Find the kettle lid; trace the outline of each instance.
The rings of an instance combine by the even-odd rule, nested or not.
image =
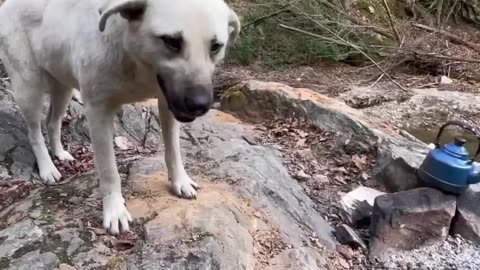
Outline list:
[[[453,155],[457,157],[465,160],[469,158],[469,153],[465,147],[464,146],[465,142],[466,144],[466,139],[462,137],[455,137],[453,143],[447,144],[444,146],[445,150],[449,152],[449,154]]]

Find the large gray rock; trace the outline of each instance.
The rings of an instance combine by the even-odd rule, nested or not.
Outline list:
[[[479,205],[480,201],[480,192],[476,191],[472,188],[469,188],[462,194],[458,197],[457,202],[457,210],[456,215],[452,224],[452,234],[459,234],[464,238],[472,241],[476,243],[476,244],[480,244],[480,209]]]
[[[27,253],[21,257],[17,261],[16,259],[8,269],[11,270],[50,270],[55,269],[59,266],[60,262],[59,258],[55,254],[51,252],[41,253],[38,250]]]
[[[388,191],[393,192],[408,190],[424,186],[424,185],[418,177],[417,172],[418,169],[430,150],[426,144],[418,142],[395,138],[387,138],[379,144],[378,158],[376,168],[374,172],[374,177],[387,188]]]
[[[151,102],[125,106],[117,116],[115,124],[115,138],[122,137],[119,142],[132,148],[157,148],[155,156],[147,157],[117,148],[122,154],[117,159],[125,184],[127,206],[135,219],[132,225],[133,232],[121,239],[106,235],[101,228],[101,205],[98,199],[97,180],[94,173],[88,172],[72,176],[67,183],[32,191],[28,198],[14,203],[0,213],[3,229],[0,233],[0,251],[1,263],[17,269],[32,269],[43,260],[46,269],[55,269],[62,262],[80,269],[239,269],[266,268],[270,262],[291,266],[290,269],[325,269],[328,260],[321,249],[334,250],[335,244],[332,227],[314,210],[313,203],[283,165],[278,152],[272,148],[251,144],[258,135],[251,126],[228,114],[213,110],[208,115],[182,127],[181,134],[182,153],[190,176],[202,186],[196,201],[179,199],[170,193],[160,130],[154,118],[159,112]],[[0,100],[0,112],[6,115],[0,123],[0,139],[9,144],[0,147],[0,165],[6,167],[5,174],[12,177],[35,174],[34,158],[26,140],[26,130],[16,108],[10,99]],[[64,129],[67,144],[82,144],[89,141],[88,131],[82,105],[72,100]],[[311,235],[316,235],[318,247],[306,247]]]
[[[256,232],[261,231],[279,235],[278,250],[271,250],[272,260],[283,261],[279,256],[286,256],[283,251],[285,244],[300,250],[302,255],[288,263],[301,267],[296,269],[311,269],[313,260],[316,269],[323,268],[325,260],[313,249],[302,249],[305,232],[312,232],[318,235],[321,244],[328,248],[333,248],[335,244],[331,228],[313,208],[313,204],[284,168],[275,150],[260,146],[251,145],[242,138],[246,129],[229,135],[214,132],[208,142],[200,142],[201,147],[191,145],[185,154],[194,156],[193,163],[187,162],[192,178],[209,179],[209,182],[199,182],[203,187],[199,192],[197,201],[188,203],[167,196],[163,187],[167,184],[166,168],[162,157],[152,157],[133,164],[129,174],[129,183],[131,190],[138,192],[148,191],[160,198],[146,204],[136,199],[128,201],[129,206],[135,209],[143,209],[150,208],[159,209],[155,218],[145,224],[146,242],[148,246],[162,246],[173,247],[168,250],[156,250],[149,247],[143,251],[143,269],[160,269],[169,265],[173,269],[249,269],[255,266],[256,240]],[[188,126],[186,132],[199,139],[204,130]],[[203,119],[191,125],[205,126],[210,129],[219,130],[214,123],[207,124],[208,119]],[[226,187],[223,183],[229,183],[232,187]],[[179,226],[185,230],[179,231]]]
[[[424,134],[428,129],[433,128],[436,130],[444,123],[453,119],[462,119],[469,120],[472,126],[476,126],[480,125],[480,96],[476,93],[468,93],[461,91],[453,91],[441,90],[433,88],[427,89],[424,88],[420,89],[413,89],[411,97],[407,99],[383,103],[377,106],[370,107],[363,110],[366,114],[383,120],[405,129],[410,130],[423,131]]]
[[[167,267],[176,269],[324,269],[329,262],[326,252],[335,248],[333,229],[314,209],[314,205],[284,166],[278,151],[273,148],[254,143],[259,135],[253,127],[230,115],[213,110],[206,116],[182,126],[181,135],[182,152],[189,175],[202,186],[196,201],[181,200],[170,194],[160,130],[155,120],[159,112],[150,102],[124,106],[117,116],[115,124],[118,151],[122,151],[117,160],[123,177],[128,207],[135,220],[132,224],[133,233],[120,239],[106,235],[101,230],[101,205],[98,200],[97,180],[94,174],[86,172],[70,177],[68,183],[35,191],[25,200],[14,203],[0,214],[7,234],[18,235],[23,231],[14,225],[25,218],[30,232],[41,231],[49,234],[38,234],[33,241],[8,236],[0,246],[5,251],[3,261],[20,267],[23,261],[18,258],[33,250],[41,250],[43,254],[53,253],[62,261],[81,269],[161,269]],[[302,118],[324,130],[337,131],[344,135],[375,142],[379,139],[396,139],[402,142],[408,141],[387,126],[368,118],[344,104],[304,89],[300,91],[277,84],[267,84],[251,81],[246,88],[235,88],[224,97],[221,107],[249,117],[286,116]],[[0,171],[12,178],[35,174],[33,156],[26,140],[26,130],[9,93],[0,91],[4,98],[0,100],[0,112],[6,115],[0,123],[0,132],[6,142],[13,142],[14,147],[4,146],[0,151]],[[89,137],[82,105],[73,100],[69,109],[65,136],[69,144],[88,143]],[[130,148],[136,149],[149,148],[159,150],[155,157],[144,157],[134,151],[123,151]],[[387,151],[386,156],[390,157],[393,151]]]
[[[373,175],[378,181],[386,186],[390,191],[394,192],[421,186],[416,176],[416,171],[428,152],[427,145],[417,140],[412,140],[411,136],[403,136],[401,132],[386,124],[376,117],[368,117],[358,110],[354,109],[339,101],[314,92],[308,89],[293,88],[283,84],[251,80],[237,85],[226,91],[222,99],[221,108],[225,110],[252,121],[258,121],[265,118],[274,118],[279,115],[292,118],[305,120],[321,130],[339,132],[346,136],[361,136],[365,140],[378,143],[378,156]]]
[[[30,220],[25,220],[18,222],[0,232],[0,239],[2,239],[0,246],[0,258],[7,258],[14,255],[18,250],[21,250],[35,242],[42,241],[44,234],[44,232]]]
[[[447,195],[438,190],[427,188],[419,188],[412,190],[383,195],[376,198],[371,220],[370,231],[370,257],[386,258],[397,250],[410,250],[418,248],[425,245],[431,245],[445,240],[448,235],[451,221],[455,213],[456,199],[454,195]]]
[[[238,84],[227,91],[222,98],[221,105],[222,110],[229,111],[253,121],[261,121],[266,118],[274,118],[280,116],[306,120],[316,126],[324,130],[338,131],[343,133],[352,134],[361,134],[367,136],[373,135],[372,131],[355,118],[360,117],[359,112],[349,107],[345,104],[312,91],[308,89],[297,88],[293,88],[281,83],[265,82],[251,80],[246,82]]]

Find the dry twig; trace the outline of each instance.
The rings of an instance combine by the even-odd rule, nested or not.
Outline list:
[[[353,23],[357,25],[363,26],[364,28],[372,30],[374,32],[390,39],[395,39],[395,37],[388,32],[380,28],[370,25],[368,25],[357,19],[357,18],[353,17],[349,14],[339,9],[333,4],[325,0],[320,0],[320,2],[337,13],[343,16],[349,20]]]
[[[255,26],[261,22],[267,19],[277,16],[290,10],[291,3],[290,3],[283,5],[281,8],[276,11],[265,15],[257,18],[251,21],[244,24],[243,27],[244,28],[245,28],[251,25]]]
[[[388,5],[386,1],[387,0],[383,0],[382,2],[385,9],[388,15],[389,21],[391,27],[393,32],[394,32],[396,39],[400,47],[402,44],[402,40],[398,31],[395,26],[395,25],[392,14]]]
[[[399,83],[394,80],[382,67],[358,46],[349,42],[330,29],[313,18],[303,11],[298,9],[300,13],[301,13],[305,16],[315,24],[324,30],[328,32],[343,43],[343,45],[349,46],[357,51],[361,54],[376,66],[388,79],[402,90],[406,92],[408,92],[409,91],[405,88]],[[303,31],[308,33],[310,33],[307,31]],[[317,35],[313,33],[312,33],[310,34]],[[318,35],[316,36],[323,37],[319,35]],[[289,29],[292,30],[294,29]],[[299,30],[301,29],[296,29]]]
[[[300,29],[282,24],[278,24],[280,25],[278,26],[288,30],[293,31],[317,38],[330,41],[337,44],[345,46],[348,46],[356,50],[364,56],[375,65],[375,67],[379,69],[388,79],[402,90],[406,92],[409,91],[397,82],[387,73],[385,71],[380,65],[367,54],[357,46],[345,40],[337,35],[327,28],[329,32],[333,33],[339,40],[336,40],[332,38],[326,37],[313,33]]]
[[[480,47],[473,43],[465,40],[451,33],[441,30],[430,27],[422,24],[414,23],[413,26],[417,28],[421,29],[444,36],[453,42],[470,48],[480,53]]]
[[[471,63],[480,63],[480,60],[476,59],[468,59],[464,58],[452,57],[434,53],[425,53],[421,52],[413,51],[414,54],[426,56],[434,58],[452,61],[458,62]]]

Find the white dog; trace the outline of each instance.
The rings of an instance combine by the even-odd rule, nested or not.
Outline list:
[[[165,157],[169,176],[175,193],[184,198],[195,198],[197,185],[187,174],[181,158],[179,142],[179,122],[190,122],[207,112],[213,101],[212,73],[216,64],[224,58],[226,47],[234,43],[240,30],[240,22],[235,12],[222,0],[18,0],[7,0],[0,8],[0,57],[10,77],[16,100],[29,129],[29,138],[39,169],[40,176],[47,184],[56,182],[62,177],[50,158],[41,129],[41,113],[44,94],[50,93],[51,101],[47,122],[48,135],[52,153],[61,160],[73,160],[72,156],[61,146],[61,118],[65,112],[72,97],[73,89],[79,89],[86,113],[94,154],[95,167],[100,179],[100,188],[103,198],[103,226],[113,234],[129,230],[130,215],[125,206],[113,148],[113,121],[115,112],[124,104],[140,101],[154,97],[158,98],[161,126],[166,150]]]

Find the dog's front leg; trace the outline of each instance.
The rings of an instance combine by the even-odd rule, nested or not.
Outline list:
[[[158,100],[159,115],[165,149],[165,161],[167,166],[169,178],[172,183],[172,188],[175,194],[180,197],[189,199],[196,198],[196,190],[199,186],[189,177],[185,170],[180,151],[180,137],[179,133],[180,131],[178,122],[174,117],[172,113],[168,110],[168,106],[163,97],[159,97]]]
[[[121,181],[116,164],[113,145],[114,125],[113,127],[114,110],[105,108],[99,108],[96,106],[86,105],[86,113],[90,136],[93,146],[95,167],[100,180],[100,191],[102,195],[103,203],[103,224],[104,228],[109,230],[110,234],[119,234],[119,222],[122,227],[122,231],[129,231],[129,226],[128,221],[132,221],[130,215],[125,206],[125,202],[121,192]]]

